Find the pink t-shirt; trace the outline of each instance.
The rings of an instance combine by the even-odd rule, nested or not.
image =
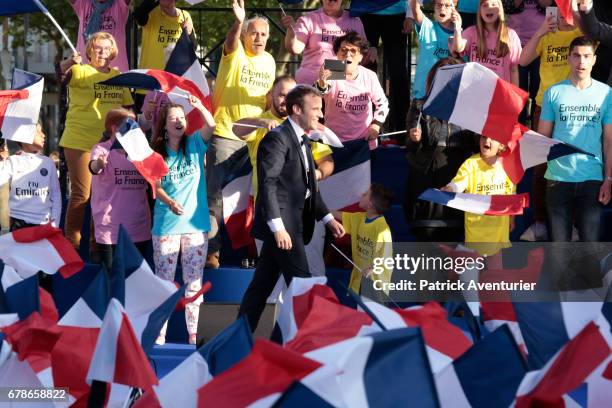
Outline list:
[[[321,8],[310,12],[299,18],[296,23],[294,29],[297,39],[305,44],[301,64],[296,73],[295,78],[298,84],[305,84],[312,85],[318,78],[319,70],[325,59],[335,59],[336,57],[333,51],[333,43],[335,39],[342,36],[349,31],[355,31],[364,38],[366,38],[362,22],[358,17],[350,17],[349,12],[345,10],[340,18],[335,19],[326,15]]]
[[[510,51],[505,57],[499,58],[495,55],[495,50],[497,43],[497,32],[489,32],[485,30],[486,36],[486,40],[487,54],[485,58],[481,60],[478,56],[477,43],[478,45],[478,36],[476,26],[472,26],[463,31],[463,37],[467,42],[462,55],[468,55],[470,62],[476,62],[492,70],[501,78],[511,83],[511,66],[518,65],[522,49],[519,37],[513,29],[508,28],[509,38],[509,45]]]
[[[508,26],[516,31],[521,41],[521,45],[524,47],[533,36],[544,21],[545,15],[539,12],[536,7],[537,3],[537,0],[524,0],[524,10],[520,13],[508,15]]]
[[[324,96],[325,108],[325,125],[338,135],[341,141],[349,141],[364,138],[368,127],[373,121],[384,122],[389,111],[388,101],[377,77],[376,73],[362,66],[358,66],[358,76],[353,80],[337,80],[329,81],[331,88]],[[376,140],[371,140],[370,145],[371,150],[376,147]]]
[[[94,221],[96,242],[103,244],[116,244],[119,225],[122,224],[134,242],[141,242],[151,239],[151,221],[150,210],[147,197],[147,183],[127,158],[125,152],[121,149],[111,149],[113,139],[94,145],[91,154],[91,160],[96,160],[101,154],[107,154],[108,165],[97,175],[92,175],[91,198],[92,217]]]
[[[102,25],[99,30],[110,33],[115,39],[119,51],[117,57],[111,62],[111,66],[116,67],[123,72],[129,69],[127,56],[126,39],[126,26],[129,10],[129,6],[125,0],[114,0],[113,4],[109,9],[104,12],[102,19]],[[92,0],[74,0],[72,6],[78,18],[79,22],[77,44],[77,51],[81,54],[84,64],[89,62],[86,53],[86,43],[84,39],[83,34],[88,23],[93,9]]]

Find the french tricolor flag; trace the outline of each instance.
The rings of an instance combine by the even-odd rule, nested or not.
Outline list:
[[[143,131],[139,127],[137,122],[129,117],[124,124],[119,128],[116,134],[117,139],[140,174],[151,184],[153,193],[156,189],[156,181],[159,180],[167,174],[169,170],[162,156],[158,153],[152,150]]]
[[[252,189],[252,168],[249,158],[248,152],[245,148],[234,172],[227,177],[222,188],[222,199],[224,224],[233,249],[237,249],[249,245],[252,241],[250,234],[254,217],[254,199]]]
[[[492,71],[480,64],[471,62],[466,64],[452,65],[441,67],[436,73],[431,90],[423,107],[423,113],[447,121],[461,127],[491,138],[507,145],[511,140],[515,124],[528,96],[526,92],[508,82],[501,79]]]
[[[189,356],[173,370],[161,379],[159,385],[154,387],[154,392],[148,392],[135,403],[135,408],[156,407],[195,407],[197,403],[197,391],[215,377],[234,366],[249,355],[253,347],[253,341],[249,325],[246,317],[242,316],[203,346]],[[180,389],[180,393],[175,392]]]
[[[467,212],[484,215],[519,215],[523,213],[523,209],[529,206],[529,197],[528,193],[509,195],[482,195],[462,193],[446,192],[431,188],[424,191],[419,197],[419,199],[436,203]]]
[[[469,407],[507,407],[511,405],[520,383],[527,372],[526,366],[522,356],[507,326],[502,326],[473,345],[470,349],[442,371],[435,374],[435,381],[441,408]]]
[[[507,150],[501,154],[500,160],[507,175],[514,184],[518,184],[524,175],[526,169],[567,155],[579,153],[593,156],[592,154],[558,140],[544,136],[538,133],[528,129],[522,125],[516,123],[512,139],[516,142],[510,144]]]
[[[189,103],[189,96],[194,96],[200,100],[207,110],[211,111],[211,106],[210,97],[204,94],[200,88],[195,83],[190,80],[172,73],[161,70],[149,69],[134,69],[116,76],[100,83],[106,85],[165,92],[172,103],[180,104],[184,109],[187,121],[187,127],[185,132],[188,136],[201,129],[205,124],[200,112]]]
[[[1,137],[8,140],[12,140],[17,142],[32,143],[35,136],[40,110],[44,85],[44,79],[42,76],[18,69],[13,69],[12,87],[12,91],[2,91],[7,93],[0,101],[0,123]]]
[[[370,188],[371,178],[370,155],[368,143],[364,140],[357,140],[344,143],[344,147],[338,148],[332,148],[332,157],[334,161],[334,173],[330,176],[319,183],[320,192],[323,199],[330,210],[340,210],[344,211],[351,210],[355,211],[360,198]]]
[[[66,239],[59,228],[54,228],[50,224],[16,230],[11,233],[0,236],[0,251],[4,263],[13,267],[23,278],[27,278],[41,271],[50,274],[55,274],[58,270],[65,279],[72,276],[84,267],[84,263],[74,248]]]
[[[590,322],[570,341],[557,353],[547,363],[541,370],[528,372],[519,386],[514,407],[519,408],[537,406],[566,406],[563,401],[567,398],[566,394],[576,389],[598,369],[606,370],[605,366],[612,363],[611,357],[612,353],[611,345],[602,334],[594,322]],[[589,401],[588,407],[606,406],[611,400],[612,394],[610,390],[612,371],[608,366],[607,371],[608,382],[607,397],[599,400],[603,405],[597,405],[593,401]]]
[[[91,384],[93,380],[109,383],[117,383],[150,390],[152,386],[158,384],[158,380],[143,350],[126,313],[118,299],[112,299],[108,306],[98,338],[87,376],[87,382]]]
[[[339,303],[332,289],[326,285],[327,277],[322,277],[300,278],[297,277],[292,279],[289,287],[283,290],[282,295],[279,299],[279,311],[277,320],[275,324],[275,329],[280,335],[280,341],[284,344],[293,339],[301,326],[312,307],[315,296],[322,297],[333,303]]]

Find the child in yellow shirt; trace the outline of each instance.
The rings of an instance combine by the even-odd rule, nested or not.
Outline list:
[[[346,212],[334,212],[334,217],[342,222],[347,234],[351,235],[352,260],[358,268],[354,267],[351,274],[349,288],[360,294],[362,277],[372,279],[375,291],[381,290],[380,284],[374,285],[375,280],[379,280],[383,283],[389,283],[392,271],[391,269],[381,267],[382,271],[374,271],[374,258],[393,258],[391,231],[385,219],[382,214],[389,210],[393,197],[393,193],[389,188],[377,183],[373,183],[367,192],[363,194],[358,204],[360,209],[365,211],[352,213]],[[387,286],[383,290],[387,293]]]
[[[484,195],[506,195],[515,193],[515,187],[507,175],[497,155],[504,151],[504,146],[498,142],[489,138],[480,136],[480,153],[472,156],[463,163],[455,176],[448,185],[440,190],[445,191]],[[465,212],[465,241],[468,247],[475,249],[482,255],[491,255],[497,253],[500,249],[509,246],[509,234],[514,226],[513,216],[497,216],[477,214]]]

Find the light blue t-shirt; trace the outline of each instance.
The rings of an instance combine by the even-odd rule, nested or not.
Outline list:
[[[426,79],[429,72],[433,65],[439,60],[447,57],[451,54],[448,47],[449,37],[454,34],[452,30],[447,30],[437,22],[433,22],[424,15],[421,26],[415,24],[415,29],[417,33],[419,42],[419,52],[413,88],[413,97],[418,99],[424,98],[426,93],[425,86]]]
[[[564,80],[554,85],[545,92],[540,120],[554,122],[552,138],[566,142],[595,155],[591,156],[577,153],[549,161],[545,179],[568,182],[581,182],[591,180],[602,181],[604,168],[602,155],[603,133],[603,125],[612,124],[612,93],[609,86],[603,83],[593,80],[591,86],[582,90],[575,87],[570,80]]]
[[[471,13],[476,14],[478,9],[479,1],[480,0],[459,0],[458,7],[458,11],[467,13]]]
[[[152,234],[156,236],[174,235],[210,231],[210,226],[204,167],[204,157],[207,150],[207,144],[203,141],[199,131],[187,137],[185,154],[180,150],[176,152],[167,148],[168,155],[165,160],[170,172],[161,181],[161,185],[167,194],[175,201],[183,206],[184,212],[180,215],[175,215],[165,203],[158,199],[155,204]]]

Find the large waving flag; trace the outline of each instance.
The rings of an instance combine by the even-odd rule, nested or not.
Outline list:
[[[100,83],[105,85],[125,87],[165,92],[172,103],[180,104],[184,109],[187,121],[187,128],[185,133],[189,135],[204,127],[204,121],[200,112],[189,103],[189,96],[196,96],[208,110],[211,112],[210,97],[204,94],[200,88],[192,81],[175,74],[161,70],[149,69],[134,69],[116,76]]]
[[[357,205],[361,196],[369,189],[371,181],[370,155],[368,143],[364,140],[358,140],[356,141],[346,142],[342,148],[332,148],[332,157],[334,161],[334,173],[330,176],[319,183],[320,191],[323,199],[330,210],[357,210]]]
[[[279,308],[278,317],[275,326],[275,331],[279,331],[281,341],[283,345],[293,339],[313,306],[314,299],[318,296],[322,297],[333,303],[339,303],[332,289],[326,285],[327,277],[296,278],[292,278],[290,285],[282,291],[282,295],[279,300]]]
[[[7,265],[0,259],[0,313],[4,314],[13,313],[17,313],[21,320],[26,319],[32,312],[40,310],[40,301],[38,281],[38,276],[34,275],[24,280],[11,266]]]
[[[319,369],[323,365],[292,351],[283,348],[271,342],[263,340],[257,340],[251,353],[236,365],[213,379],[198,391],[198,407],[224,406],[228,408],[237,407],[256,406],[260,404],[264,406],[272,405],[289,386],[295,381],[300,381],[308,383],[308,377]]]
[[[50,225],[43,225],[34,227],[23,228],[4,235],[0,236],[0,253],[5,264],[10,265],[24,278],[35,275],[39,270],[52,275],[58,271],[65,278],[72,276],[84,267],[84,263],[74,248],[66,239],[59,228],[55,228]]]
[[[138,124],[135,120],[128,118],[124,124],[119,128],[116,134],[117,139],[140,174],[150,183],[153,193],[156,189],[156,181],[159,180],[167,174],[169,170],[162,156],[158,153],[152,150],[143,131],[140,128]]]
[[[159,384],[157,378],[149,362],[131,325],[128,317],[120,302],[116,299],[112,299],[108,306],[98,338],[87,376],[88,383],[94,380],[102,381],[108,383],[116,383],[144,389],[151,390],[153,385]]]
[[[544,136],[538,133],[528,129],[522,125],[516,123],[514,131],[516,135],[511,138],[516,142],[508,148],[500,157],[501,162],[507,175],[514,184],[518,184],[522,178],[526,169],[551,160],[568,155],[578,153],[592,155],[592,154],[558,140]]]
[[[585,379],[603,363],[608,361],[612,364],[610,357],[612,352],[611,346],[602,335],[595,324],[591,322],[576,336],[557,353],[548,362],[541,370],[529,372],[522,381],[518,390],[515,403],[515,407],[519,408],[535,406],[563,406],[563,396],[580,386]],[[608,397],[612,396],[608,391]],[[609,397],[605,403],[609,403]]]
[[[411,327],[420,327],[433,374],[438,372],[458,358],[470,348],[472,344],[462,331],[447,320],[446,312],[438,303],[430,302],[423,305],[404,309],[391,309],[374,302],[366,302],[368,310],[388,329]],[[378,331],[378,327],[373,327]]]
[[[254,201],[252,185],[252,167],[249,159],[248,150],[244,148],[234,170],[226,179],[222,187],[222,199],[224,224],[233,249],[237,249],[249,245],[253,240],[250,234],[254,217]]]
[[[460,210],[466,212],[485,215],[519,215],[523,213],[523,209],[529,206],[529,193],[509,195],[483,195],[462,193],[446,192],[431,188],[424,191],[419,197],[419,199],[436,203]]]
[[[527,370],[521,354],[508,328],[503,326],[476,343],[464,354],[435,376],[436,387],[442,408],[471,407],[507,407],[511,405],[515,394]]]
[[[335,388],[341,391],[346,407],[396,407],[400,406],[437,407],[438,403],[434,384],[420,329],[416,328],[403,328],[376,333],[366,336],[350,339],[306,353],[306,357],[337,369],[337,384]]]
[[[432,87],[423,107],[423,113],[447,121],[479,134],[489,137],[506,145],[512,142],[513,130],[519,115],[528,97],[526,92],[508,82],[501,79],[492,71],[477,63],[472,62],[464,64],[443,66],[436,73]]]
[[[20,96],[25,96],[7,104],[0,104],[0,123],[1,137],[10,140],[27,143],[32,143],[36,133],[36,126],[38,122],[44,86],[44,79],[42,76],[18,69],[14,69],[11,89],[20,91]]]
[[[242,316],[182,362],[173,370],[162,378],[159,385],[155,387],[153,393],[149,392],[137,401],[135,408],[156,407],[195,407],[197,403],[197,390],[214,378],[232,367],[249,355],[253,346],[253,340],[246,316]],[[178,388],[181,392],[177,393]]]

